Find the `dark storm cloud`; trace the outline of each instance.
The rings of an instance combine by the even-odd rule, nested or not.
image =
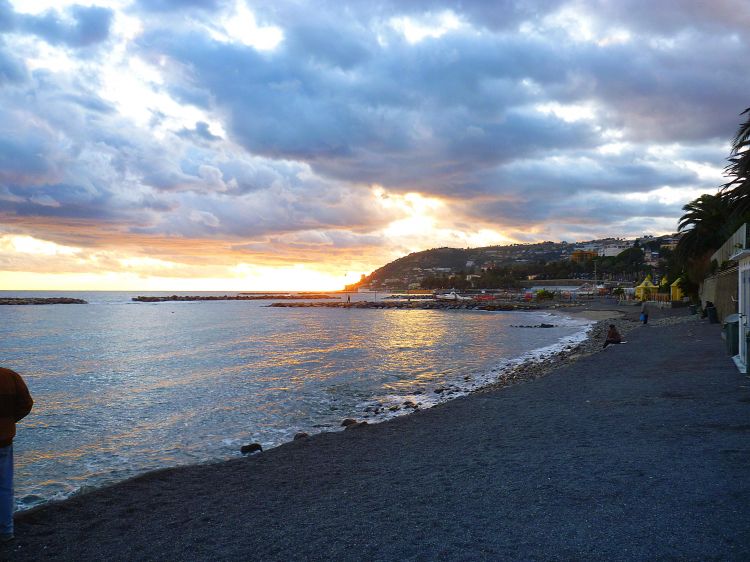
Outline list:
[[[28,79],[28,75],[26,67],[24,63],[4,48],[2,42],[0,42],[0,87],[4,85],[22,82]]]
[[[495,164],[560,146],[594,146],[599,138],[589,124],[568,124],[554,117],[513,109],[516,105],[542,98],[531,94],[507,76],[524,77],[518,57],[528,57],[529,44],[518,41],[503,42],[502,49],[469,44],[464,37],[431,51],[425,47],[396,49],[380,54],[378,58],[361,55],[359,67],[346,77],[338,68],[321,68],[312,57],[299,57],[299,42],[292,38],[290,50],[271,55],[260,54],[251,48],[212,42],[203,37],[169,38],[156,34],[144,39],[144,48],[163,52],[194,70],[191,82],[203,84],[222,107],[231,112],[231,132],[252,152],[274,158],[285,158],[310,161],[319,171],[345,180],[378,183],[395,187],[405,182],[413,187],[412,174],[422,175],[426,184],[433,183],[428,171],[435,163],[457,161],[466,166]],[[556,82],[551,63],[536,65],[533,74]],[[400,161],[398,166],[382,165],[390,158]],[[306,51],[315,52],[314,45],[307,44]],[[551,52],[548,45],[541,45],[542,51]]]
[[[732,0],[714,0],[707,2],[700,0],[683,0],[679,2],[654,2],[650,0],[589,0],[588,4],[593,14],[599,14],[613,21],[659,36],[673,35],[687,29],[697,29],[722,33],[728,31],[747,34],[750,30],[750,6],[747,2]]]
[[[476,185],[477,171],[506,162],[543,156],[548,152],[590,148],[602,143],[601,127],[625,130],[627,139],[637,142],[674,142],[697,143],[724,135],[735,117],[723,109],[743,104],[742,41],[712,41],[711,46],[696,53],[695,42],[679,38],[669,49],[649,48],[639,40],[623,45],[574,44],[557,28],[550,35],[508,33],[490,34],[456,33],[410,45],[391,30],[386,46],[380,45],[368,24],[372,18],[417,13],[387,4],[375,9],[356,3],[335,20],[322,6],[292,14],[280,8],[258,11],[284,26],[285,40],[274,53],[260,53],[250,47],[215,42],[204,36],[165,35],[157,32],[143,39],[143,49],[165,54],[192,70],[190,85],[202,84],[209,99],[231,114],[230,133],[252,152],[264,156],[308,161],[319,172],[342,180],[381,184],[394,189],[417,189],[439,194],[460,190],[481,192],[506,187],[502,184]],[[598,120],[572,123],[528,110],[529,105],[554,100],[564,103],[594,102],[602,112]],[[623,163],[614,168],[613,189],[644,190],[663,178],[668,184],[689,179]],[[476,20],[487,6],[470,3],[461,15]],[[593,175],[580,184],[591,187],[604,179]],[[722,81],[716,80],[716,59],[722,61]],[[450,8],[448,3],[431,2],[428,9]],[[182,95],[179,81],[172,93]],[[339,33],[332,31],[332,20],[339,26]]]
[[[190,10],[196,10],[209,12],[217,10],[222,6],[228,3],[226,0],[138,0],[134,3],[137,9],[147,12],[176,12]]]
[[[702,182],[694,171],[653,159],[649,161],[639,161],[631,156],[600,155],[596,158],[549,159],[517,161],[485,173],[477,181],[481,184],[498,184],[506,186],[505,194],[521,194],[538,193],[557,196],[593,191],[605,191],[610,194],[626,194],[647,192],[665,186],[675,187],[700,186]]]
[[[114,15],[112,10],[100,7],[75,5],[68,8],[63,12],[50,10],[38,15],[31,15],[15,12],[11,4],[6,0],[0,0],[0,32],[7,32],[28,33],[39,37],[52,44],[63,44],[73,47],[85,47],[107,40]]]
[[[197,140],[210,141],[216,141],[221,140],[221,137],[212,134],[207,123],[200,121],[195,124],[193,129],[184,128],[176,134],[184,138],[192,138]]]
[[[606,230],[610,224],[639,224],[680,213],[680,204],[666,205],[646,196],[649,191],[665,186],[695,190],[716,188],[682,161],[722,168],[726,142],[734,134],[750,90],[745,64],[750,47],[747,3],[722,0],[714,3],[595,0],[516,2],[449,1],[249,2],[258,26],[278,26],[284,37],[274,49],[264,51],[221,35],[223,18],[230,17],[235,2],[212,1],[142,0],[128,6],[128,15],[139,19],[144,32],[127,45],[126,59],[148,63],[160,79],[150,84],[155,90],[204,113],[177,120],[165,107],[144,107],[147,125],[118,114],[118,103],[101,97],[100,73],[87,64],[102,64],[105,53],[69,49],[113,40],[113,13],[107,9],[81,6],[29,15],[14,11],[8,0],[0,2],[0,179],[1,211],[19,216],[64,217],[115,222],[135,233],[242,240],[273,235],[277,245],[356,247],[383,242],[366,235],[396,216],[373,208],[369,186],[379,184],[394,192],[414,191],[447,199],[466,224],[511,224],[521,229],[545,223]],[[15,36],[33,35],[61,48],[78,65],[75,73],[39,69],[14,48]],[[411,44],[396,24],[406,17],[425,27],[438,26],[448,10],[460,25]],[[581,21],[591,26],[593,36],[581,39],[574,28]],[[573,119],[565,113],[569,106],[589,108]],[[599,147],[617,141],[625,146],[617,151],[599,151]],[[649,151],[656,145],[674,148],[666,157]],[[366,233],[346,238],[345,229]],[[641,202],[624,197],[642,193]]]
[[[624,223],[633,217],[652,220],[664,217],[678,216],[681,206],[677,204],[665,204],[652,199],[634,200],[623,200],[603,192],[591,191],[587,194],[580,194],[564,197],[550,196],[539,193],[516,200],[508,200],[484,201],[462,205],[461,208],[467,217],[487,223],[495,222],[516,227],[522,229],[529,225],[555,224],[559,227],[568,224],[572,229],[576,225],[585,224],[596,226],[602,231],[602,223],[613,226]]]

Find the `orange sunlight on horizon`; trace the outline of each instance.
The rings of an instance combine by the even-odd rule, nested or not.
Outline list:
[[[475,247],[514,242],[491,225],[477,224],[469,231],[454,223],[450,201],[417,193],[390,193],[380,186],[374,186],[371,192],[373,205],[387,213],[388,219],[368,232],[352,235],[339,245],[334,233],[307,231],[315,236],[280,235],[273,239],[257,241],[254,255],[233,249],[237,243],[226,240],[150,239],[124,232],[121,241],[110,232],[94,247],[77,246],[76,242],[58,243],[36,235],[0,233],[0,290],[35,290],[86,291],[104,290],[135,291],[339,291],[385,264],[410,253],[440,246]],[[59,230],[55,233],[63,240],[85,240],[89,232],[77,225],[69,230]]]
[[[132,273],[64,273],[0,272],[0,290],[9,291],[164,291],[184,292],[189,291],[224,291],[229,292],[252,291],[338,291],[343,289],[345,285],[359,280],[360,273],[348,273],[344,276],[308,269],[302,266],[279,268],[259,268],[268,272],[258,271],[245,277],[240,276],[227,278],[198,277],[192,279],[148,276]]]

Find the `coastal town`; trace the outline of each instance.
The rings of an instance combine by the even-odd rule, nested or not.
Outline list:
[[[648,275],[657,284],[672,274],[672,282],[677,280],[675,273],[678,267],[674,256],[681,234],[657,236],[647,235],[633,239],[610,238],[577,243],[553,242],[462,249],[454,248],[439,248],[413,253],[387,264],[368,275],[363,275],[359,282],[347,286],[347,290],[370,291],[409,291],[423,289],[504,289],[533,286],[535,282],[564,279],[586,282],[605,282],[612,286],[634,287]]]

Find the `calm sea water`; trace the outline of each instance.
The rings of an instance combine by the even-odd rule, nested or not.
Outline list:
[[[32,414],[21,422],[14,446],[16,458],[16,493],[21,510],[89,487],[107,484],[153,469],[237,457],[240,445],[258,441],[266,448],[290,440],[297,431],[315,432],[339,430],[343,417],[370,418],[371,423],[385,418],[364,411],[369,405],[400,405],[408,398],[426,407],[447,398],[434,392],[435,387],[451,383],[466,391],[493,381],[508,364],[583,339],[588,322],[536,312],[443,311],[300,308],[267,308],[268,301],[132,303],[131,296],[156,293],[54,293],[54,296],[75,296],[89,301],[89,305],[0,306],[0,364],[22,373],[36,401]],[[553,322],[555,329],[518,329],[512,325],[530,325]],[[53,296],[42,292],[0,292],[0,296]]]

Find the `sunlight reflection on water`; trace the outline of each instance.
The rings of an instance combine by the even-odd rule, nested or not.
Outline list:
[[[426,406],[437,397],[432,391],[439,384],[463,383],[464,377],[481,378],[506,360],[582,332],[584,322],[556,320],[557,328],[541,330],[515,330],[510,324],[536,324],[549,319],[545,314],[410,310],[271,309],[258,302],[226,302],[127,304],[130,295],[95,296],[101,303],[87,306],[3,307],[4,322],[0,328],[0,352],[4,365],[23,373],[37,402],[32,415],[21,423],[15,449],[17,467],[16,486],[22,508],[47,499],[67,495],[83,485],[100,485],[159,467],[237,457],[239,445],[257,440],[266,448],[290,439],[297,430],[314,433],[322,429],[338,429],[342,417],[363,417],[366,404],[394,404],[421,394]]]

